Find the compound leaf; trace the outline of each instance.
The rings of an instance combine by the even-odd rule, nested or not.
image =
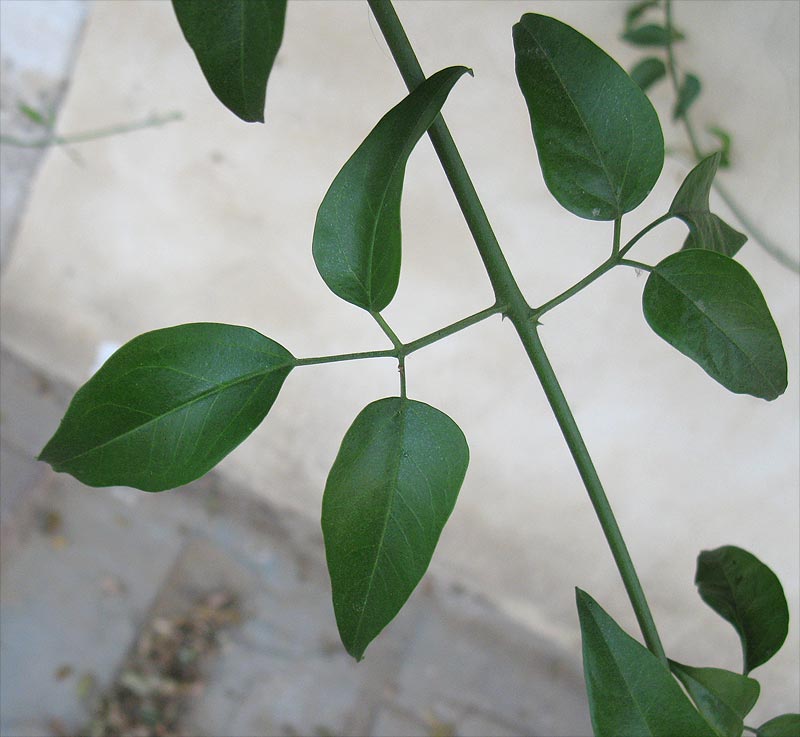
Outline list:
[[[183,34],[194,52],[210,88],[223,105],[246,122],[263,122],[267,81],[282,41],[286,9],[286,0],[184,0],[173,0],[173,7]]]
[[[664,63],[661,59],[654,57],[648,57],[637,63],[630,73],[631,77],[644,92],[666,75],[666,67]]]
[[[643,309],[646,320],[656,333],[674,347],[696,362],[714,379],[734,393],[744,393],[769,400],[774,399],[785,391],[787,384],[787,365],[781,338],[760,290],[746,269],[734,260],[713,251],[692,249],[681,251],[668,257],[655,266],[649,276],[643,292]]]
[[[517,78],[528,108],[534,138],[545,183],[560,204],[575,215],[594,220],[614,220],[639,205],[654,186],[663,166],[664,141],[657,115],[645,93],[614,60],[587,38],[572,28],[552,18],[536,14],[525,14],[513,29]]]
[[[770,568],[749,552],[734,546],[724,546],[714,550],[701,552],[698,557],[695,581],[700,596],[712,609],[733,625],[739,635],[742,644],[745,675],[758,666],[768,661],[781,647],[787,635],[789,618],[788,607],[780,581]]]
[[[760,694],[760,686],[758,682],[748,677],[719,668],[694,668],[670,660],[670,669],[683,685],[701,713],[720,737],[741,737],[744,717],[751,711]]]
[[[730,257],[735,256],[748,238],[727,224],[720,218],[709,211],[709,193],[722,157],[722,152],[717,152],[704,159],[691,170],[680,187],[670,207],[669,213],[685,222],[690,230],[682,248],[699,248],[715,251]]]
[[[646,648],[622,630],[606,612],[586,593],[577,588],[576,594],[583,644],[584,673],[594,734],[598,737],[618,737],[622,735],[641,735],[667,737],[678,735],[692,735],[696,737],[715,734],[712,729],[694,708],[666,667]]]
[[[454,84],[468,69],[464,67],[450,67],[435,74],[420,85],[382,118],[345,164],[329,188],[318,211],[313,238],[313,255],[318,271],[329,288],[339,297],[369,311],[379,312],[387,306],[395,294],[399,279],[401,253],[400,204],[406,163],[414,146],[434,121]]]
[[[424,403],[403,398],[387,398],[371,403],[360,413],[347,432],[327,480],[322,504],[322,526],[337,623],[345,649],[359,661],[367,646],[398,613],[427,569],[441,532],[453,508],[468,465],[469,450],[461,429],[446,415]]]
[[[248,328],[214,323],[195,323],[152,331],[136,337],[114,353],[95,375],[76,393],[58,429],[42,451],[39,459],[91,486],[124,485],[155,492],[183,485],[205,474],[254,430],[270,409],[295,360],[281,345]]]
[[[787,713],[774,718],[763,724],[756,730],[756,737],[797,737],[800,733],[800,713]]]

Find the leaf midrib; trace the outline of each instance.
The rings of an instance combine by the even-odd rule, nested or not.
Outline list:
[[[143,422],[101,443],[70,457],[56,461],[61,468],[84,456],[97,451],[111,444],[121,440],[145,427],[149,424],[158,422],[165,418],[186,408],[214,394],[219,394],[237,385],[245,383],[258,377],[266,378],[269,374],[291,366],[291,361],[270,367],[266,370],[259,370],[236,378],[235,380],[216,385],[193,396],[189,399],[161,414],[155,415]],[[89,412],[114,403],[106,402],[95,405]],[[125,407],[130,410],[141,411],[134,408]],[[151,366],[145,366],[139,368],[156,368]]]
[[[373,275],[372,271],[373,259],[376,248],[376,236],[378,225],[382,218],[386,198],[393,181],[399,170],[403,169],[415,145],[423,136],[430,125],[420,133],[409,149],[408,144],[412,136],[407,136],[400,150],[400,155],[396,157],[388,177],[385,180],[382,193],[379,199],[377,215],[374,219],[370,242],[367,269],[369,283],[368,298],[371,309],[373,305]],[[433,105],[434,106],[441,84],[432,94],[430,102],[421,110],[410,129],[412,133]],[[426,79],[409,94],[413,95],[427,80]]]
[[[381,557],[386,539],[386,534],[397,489],[402,457],[402,452],[396,452],[397,460],[391,476],[390,494],[386,504],[386,510],[377,549],[365,592],[363,596],[363,601],[352,643],[357,646],[366,615],[366,611],[377,571],[379,561]],[[400,439],[400,444],[402,448],[402,440],[405,434],[408,408],[401,403],[398,412],[390,418],[389,423],[400,414],[401,424],[398,435]]]
[[[613,203],[617,211],[621,210],[621,193],[624,187],[624,178],[620,185],[619,197],[617,196],[611,176],[604,159],[600,152],[599,148],[592,133],[575,101],[550,58],[550,54],[538,40],[531,29],[522,23],[522,28],[530,35],[534,42],[541,50],[543,54],[543,58],[549,65],[558,82],[561,86],[566,97],[571,104],[596,154],[598,161],[609,186],[609,190],[615,199]],[[628,168],[630,160],[630,150],[626,164],[626,173]]]

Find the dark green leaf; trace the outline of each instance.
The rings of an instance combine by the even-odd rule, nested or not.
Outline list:
[[[237,116],[246,122],[263,122],[267,81],[282,41],[287,0],[173,0],[173,6],[183,34],[194,52],[207,82],[218,99]]]
[[[347,432],[327,480],[322,507],[322,525],[337,624],[346,650],[360,661],[367,646],[396,615],[426,571],[441,532],[453,508],[468,465],[468,446],[460,429],[447,415],[423,403],[402,398],[386,398],[370,404],[360,413]]]
[[[696,217],[690,226],[690,231],[686,238],[682,247],[684,249],[693,249],[697,248],[716,251],[730,257],[734,257],[747,240],[747,236],[737,231],[715,214],[708,213]]]
[[[785,391],[787,383],[787,364],[780,336],[758,286],[743,266],[724,255],[708,250],[690,249],[671,255],[654,267],[647,280],[643,294],[643,308],[646,319],[653,330],[666,341],[699,364],[710,376],[734,393],[744,393],[770,400],[774,399]]]
[[[740,637],[743,650],[745,675],[758,666],[768,661],[781,647],[788,633],[789,612],[783,590],[779,580],[770,568],[749,552],[734,546],[724,546],[714,550],[701,552],[698,557],[695,581],[700,595],[704,602],[733,625]]]
[[[675,107],[673,111],[673,120],[677,120],[684,117],[689,109],[701,92],[701,84],[699,78],[692,74],[686,74],[678,92],[678,96]]]
[[[659,5],[659,0],[643,0],[634,4],[626,11],[626,28],[630,29],[643,14],[648,10]]]
[[[630,76],[643,91],[647,90],[655,83],[664,77],[666,73],[666,68],[664,62],[660,59],[654,57],[650,57],[641,60],[630,72]]]
[[[673,29],[671,35],[668,31],[666,27],[655,24],[648,24],[626,30],[622,37],[630,43],[640,46],[666,46],[671,42],[682,40],[685,37],[678,31]]]
[[[670,661],[670,667],[674,675],[680,680],[701,713],[720,737],[740,737],[743,730],[743,720],[757,701],[760,691],[760,684],[753,679],[726,670],[715,668],[696,668]]]
[[[605,611],[586,593],[577,588],[577,603],[583,643],[584,672],[594,734],[598,737],[613,737],[641,735],[666,737],[714,735],[713,731],[694,708],[664,665],[642,645],[623,631]]]
[[[800,736],[800,713],[789,713],[776,717],[761,725],[757,730],[757,737],[796,737]]]
[[[615,61],[588,39],[570,27],[552,18],[527,13],[513,28],[517,78],[528,107],[540,164],[547,187],[562,206],[577,215],[594,220],[612,220],[635,208],[650,192],[662,169],[664,154],[663,137],[656,112],[641,89]]]
[[[267,414],[294,362],[292,355],[278,344],[249,328],[211,323],[195,323],[158,330],[140,335],[121,347],[75,395],[59,427],[40,455],[40,459],[92,486],[126,485],[149,491],[159,491],[183,485],[203,475],[246,438]]]
[[[732,228],[709,210],[709,193],[722,155],[718,152],[704,159],[691,170],[678,191],[670,207],[669,213],[685,222],[690,230],[682,248],[701,248],[718,252],[731,257],[735,256],[747,239],[745,235]]]
[[[339,297],[369,311],[379,312],[387,306],[395,294],[399,279],[401,256],[400,204],[406,163],[415,145],[434,121],[454,84],[468,69],[464,67],[450,67],[435,74],[420,85],[382,118],[342,168],[325,195],[318,212],[313,237],[313,255],[318,271],[329,288]]]
[[[720,168],[728,168],[730,165],[730,161],[732,145],[732,138],[729,132],[717,126],[708,126],[707,131],[719,140],[721,147],[719,152],[721,156],[719,164]]]

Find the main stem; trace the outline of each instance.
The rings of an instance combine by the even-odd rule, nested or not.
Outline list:
[[[429,130],[429,135],[479,251],[499,304],[504,305],[504,313],[513,324],[542,386],[583,481],[621,576],[648,648],[667,666],[666,657],[640,582],[606,495],[571,411],[540,340],[535,321],[530,319],[531,310],[516,282],[504,256],[462,160],[443,118],[438,116]],[[407,87],[412,90],[425,80],[425,76],[390,0],[369,0],[369,5]]]

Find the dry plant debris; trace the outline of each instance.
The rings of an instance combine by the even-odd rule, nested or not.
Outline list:
[[[101,700],[94,717],[83,733],[91,737],[182,737],[181,719],[191,698],[199,696],[204,689],[203,668],[209,656],[219,645],[218,632],[241,622],[242,616],[237,598],[228,592],[218,591],[202,598],[183,615],[169,618],[156,616],[145,628],[115,682]]]

